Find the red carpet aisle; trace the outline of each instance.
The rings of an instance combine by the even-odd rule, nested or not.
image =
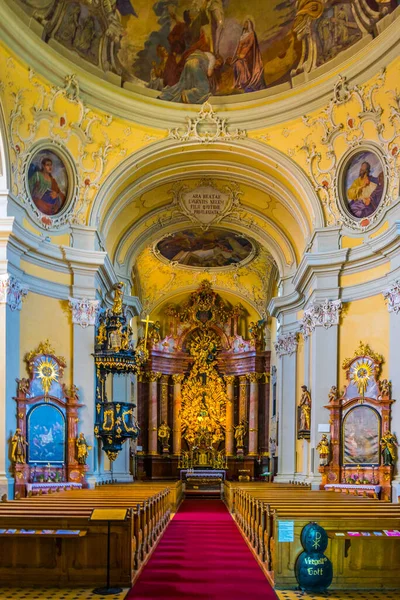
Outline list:
[[[218,500],[190,500],[185,501],[169,526],[151,558],[143,570],[137,582],[126,598],[130,600],[153,599],[169,599],[240,600],[247,598],[254,600],[273,600],[277,598],[223,503]]]

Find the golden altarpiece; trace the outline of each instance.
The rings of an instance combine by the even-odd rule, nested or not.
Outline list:
[[[329,396],[329,403],[326,407],[330,412],[330,442],[320,442],[320,457],[326,457],[319,469],[322,475],[322,485],[332,489],[367,494],[371,492],[375,495],[380,494],[381,499],[391,500],[391,485],[396,458],[397,440],[390,430],[391,410],[392,403],[390,382],[385,379],[379,380],[383,357],[373,352],[369,346],[361,342],[353,357],[345,360],[342,367],[346,372],[347,383],[340,395],[336,387],[332,387]]]
[[[17,396],[15,397],[17,413],[17,428],[10,441],[10,457],[13,464],[13,472],[15,479],[15,493],[24,496],[31,486],[40,489],[49,489],[58,487],[85,486],[86,458],[89,447],[82,432],[78,437],[78,413],[80,406],[77,387],[73,385],[69,388],[63,382],[63,374],[66,367],[65,359],[57,355],[47,340],[26,356],[29,378],[17,379]]]
[[[189,468],[226,469],[228,477],[238,477],[240,470],[251,477],[255,475],[268,451],[269,393],[267,385],[271,354],[263,349],[263,321],[249,324],[249,340],[238,334],[241,319],[247,318],[242,305],[228,306],[212,288],[208,281],[203,281],[200,287],[190,295],[189,300],[181,306],[168,306],[165,311],[166,334],[162,339],[158,322],[150,324],[147,337],[139,341],[137,351],[146,346],[148,359],[138,381],[138,420],[141,426],[139,439],[138,468],[139,476],[155,478],[177,478],[180,469]]]

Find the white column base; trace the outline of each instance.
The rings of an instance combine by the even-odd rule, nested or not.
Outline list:
[[[295,479],[295,473],[286,474],[278,473],[274,478],[274,482],[279,483],[287,483],[290,481],[294,481]]]
[[[392,503],[399,503],[400,493],[400,478],[396,477],[392,482]]]
[[[0,475],[0,497],[5,494],[7,495],[7,499],[10,500],[14,498],[14,480],[13,478],[2,475],[1,477]]]

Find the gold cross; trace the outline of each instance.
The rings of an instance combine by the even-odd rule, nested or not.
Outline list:
[[[148,328],[148,327],[150,323],[154,323],[154,321],[150,321],[149,316],[148,314],[145,320],[142,319],[141,322],[146,323],[145,332],[145,345],[147,344]]]

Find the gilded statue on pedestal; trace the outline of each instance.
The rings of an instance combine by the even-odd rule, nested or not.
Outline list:
[[[299,437],[301,438],[308,437],[309,435],[311,423],[311,396],[306,385],[301,386],[302,393],[299,405]]]
[[[96,342],[99,346],[106,342],[107,337],[106,332],[106,326],[104,322],[103,321],[99,324],[98,331],[96,338]]]
[[[82,431],[76,441],[77,451],[77,462],[82,465],[86,465],[86,463],[89,451],[93,448],[89,445],[87,443],[83,432]]]
[[[165,421],[163,421],[160,425],[158,429],[158,438],[160,441],[163,448],[164,453],[169,451],[169,440],[171,432],[171,429]]]
[[[322,435],[321,439],[316,447],[316,449],[319,453],[320,457],[320,466],[327,466],[329,463],[330,447],[330,443],[328,439],[326,434],[322,434]]]
[[[338,399],[338,391],[337,386],[332,386],[329,392],[328,396],[329,402],[333,402]]]
[[[383,435],[380,443],[383,462],[383,466],[392,466],[395,464],[397,456],[397,448],[398,444],[396,436],[389,431]]]
[[[26,448],[28,444],[20,428],[17,428],[11,440],[11,461],[16,464],[25,464],[26,460]]]
[[[123,282],[118,282],[120,283],[115,284],[113,290],[114,288],[114,298],[113,302],[112,313],[115,315],[122,315],[123,311],[123,302],[124,290],[124,286]]]
[[[245,420],[242,420],[239,424],[234,427],[235,431],[234,437],[235,437],[237,448],[242,448],[244,445],[244,438],[246,434],[247,429],[246,428],[246,424]]]

